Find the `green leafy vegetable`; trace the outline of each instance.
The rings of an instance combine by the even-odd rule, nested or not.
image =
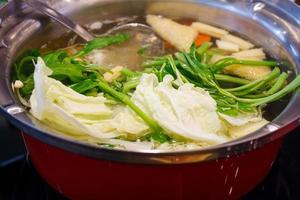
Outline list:
[[[123,103],[128,106],[140,117],[145,121],[152,130],[151,138],[162,143],[167,141],[168,139],[168,137],[163,133],[161,128],[155,120],[154,120],[146,114],[130,100],[130,97],[124,94],[113,89],[106,83],[102,81],[99,81],[98,86],[99,84],[100,89],[104,92],[115,98],[117,100]]]
[[[88,92],[87,94],[91,95],[91,89],[97,87],[93,80],[97,79],[98,74],[97,70],[92,70],[88,63],[75,59],[78,57],[85,55],[94,49],[99,48],[103,48],[110,45],[114,44],[118,44],[125,41],[129,39],[129,36],[126,34],[117,34],[117,35],[101,37],[102,38],[97,38],[87,43],[84,48],[80,51],[73,57],[69,55],[66,51],[62,50],[54,51],[42,56],[42,57],[46,64],[52,71],[51,77],[63,82],[64,84],[69,85],[76,91],[83,93]],[[15,64],[16,77],[14,78],[17,80],[21,80],[24,85],[20,90],[21,95],[27,99],[29,98],[31,94],[34,87],[34,82],[33,78],[34,66],[33,62],[36,62],[37,57],[41,55],[38,50],[32,50],[27,52],[21,60]],[[94,75],[97,77],[92,78],[90,77]],[[93,73],[89,73],[90,70]]]
[[[250,81],[249,80],[236,77],[228,75],[220,74],[214,74],[215,77],[217,81],[220,81],[225,82],[238,84],[243,85],[250,83]]]
[[[100,88],[100,89],[105,92],[112,96],[121,102],[127,105],[139,115],[152,129],[156,131],[160,131],[160,128],[158,124],[152,119],[148,116],[133,103],[128,96],[111,88],[107,83],[101,81],[100,80],[98,84]]]
[[[33,62],[35,62],[37,57],[41,54],[40,53],[38,50],[34,49],[27,51],[20,60],[15,63],[15,79],[18,80],[22,81],[24,85],[21,89],[20,87],[20,93],[24,98],[28,99],[30,96],[34,87],[34,82],[33,78],[34,66]]]
[[[135,77],[133,78],[132,78],[124,83],[123,86],[122,92],[126,94],[130,92],[131,91],[136,88],[136,87],[139,83],[140,81],[140,77]]]
[[[279,66],[280,63],[275,61],[261,61],[243,60],[237,60],[239,59],[228,57],[230,58],[225,58],[220,60],[213,64],[212,68],[211,66],[213,72],[218,72],[224,69],[225,67],[236,64],[243,65],[256,66],[260,67],[261,66],[269,66],[273,67],[275,66]]]
[[[64,82],[65,81],[73,83],[76,83],[82,80],[83,80],[83,70],[85,69],[84,64],[77,61],[69,56],[66,51],[60,50],[55,52],[47,54],[42,58],[44,59],[46,64],[53,72],[51,76],[52,77],[56,79]]]
[[[86,79],[82,81],[72,85],[70,87],[77,92],[82,94],[98,86],[97,82],[93,81],[90,79]]]
[[[296,81],[300,78],[296,78],[295,81],[284,87],[287,76],[285,72],[281,72],[277,66],[281,63],[274,61],[262,61],[240,60],[233,58],[224,58],[211,65],[203,56],[208,50],[209,52],[210,43],[205,43],[197,49],[193,45],[189,53],[179,52],[175,54],[175,58],[165,57],[160,57],[146,62],[141,65],[147,68],[152,68],[152,71],[157,71],[156,73],[159,79],[166,74],[171,74],[181,82],[189,82],[194,84],[199,87],[205,88],[216,101],[218,106],[218,111],[228,115],[236,116],[240,113],[252,113],[257,112],[257,106],[261,106],[267,103],[274,101],[299,87],[300,83]],[[270,66],[275,67],[271,73],[258,80],[251,82],[247,80],[240,78],[219,73],[223,68],[235,64],[257,66]],[[227,88],[218,83],[231,83],[241,85],[237,87]],[[171,66],[171,72],[165,71],[169,66]]]
[[[138,54],[142,56],[144,56],[148,50],[149,48],[149,46],[147,45],[143,46],[137,51],[137,55]]]
[[[77,57],[81,57],[89,53],[95,49],[99,49],[115,44],[119,44],[129,39],[129,35],[127,34],[115,34],[117,35],[112,35],[96,38],[94,40],[87,42],[87,43],[82,50],[81,50],[74,55],[75,59]]]

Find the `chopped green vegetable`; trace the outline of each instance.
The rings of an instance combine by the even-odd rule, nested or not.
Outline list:
[[[256,112],[257,106],[261,106],[266,102],[271,102],[286,93],[282,93],[277,94],[279,90],[283,87],[287,76],[285,72],[281,73],[277,66],[281,63],[273,61],[258,61],[240,60],[233,58],[225,58],[220,60],[212,65],[202,62],[203,57],[199,56],[209,48],[209,44],[204,44],[197,49],[192,45],[190,53],[175,53],[175,59],[166,57],[155,58],[154,60],[146,61],[142,66],[158,71],[157,75],[160,81],[165,74],[160,72],[164,71],[168,74],[172,74],[176,78],[180,77],[179,82],[189,82],[206,89],[217,102],[219,112],[229,115],[235,116],[239,113],[249,113]],[[271,66],[275,67],[271,73],[260,79],[252,82],[244,79],[218,73],[221,70],[225,67],[234,64],[260,66]],[[229,88],[225,88],[218,84],[218,81],[232,83],[242,85],[237,87]],[[172,72],[165,71],[167,66],[171,66]],[[293,88],[299,87],[300,83],[293,83],[295,84]],[[273,85],[269,83],[274,81],[275,81]],[[293,90],[286,90],[291,92]]]
[[[249,80],[236,77],[222,74],[216,74],[214,75],[216,79],[216,80],[224,82],[233,83],[243,85],[249,84],[250,82]]]
[[[262,61],[244,60],[239,60],[235,58],[229,57],[220,60],[213,64],[212,68],[211,66],[213,72],[218,72],[222,70],[226,67],[228,66],[237,64],[240,65],[259,66],[257,67],[264,66],[268,66],[272,67],[279,66],[280,63],[275,61]]]
[[[97,82],[95,82],[90,79],[86,79],[82,81],[72,85],[70,87],[77,92],[82,94],[98,86]]]
[[[102,81],[98,81],[100,82],[98,83],[101,90],[106,93],[113,97],[117,100],[123,103],[128,106],[140,117],[145,121],[152,130],[153,131],[151,137],[153,139],[157,141],[162,143],[166,141],[167,137],[163,132],[162,134],[162,130],[161,128],[155,120],[154,120],[145,113],[130,100],[129,96],[126,95],[113,89],[106,83]]]
[[[34,87],[34,82],[33,78],[34,66],[33,62],[35,62],[40,53],[38,50],[34,49],[27,51],[20,60],[16,62],[15,67],[15,79],[18,80],[23,81],[21,82],[25,85],[21,88],[20,89],[20,93],[24,98],[28,99],[30,96]]]
[[[87,42],[87,43],[82,50],[81,50],[74,55],[74,58],[79,57],[81,57],[89,53],[95,49],[99,49],[115,44],[119,44],[128,40],[129,39],[129,35],[127,34],[115,34],[117,35],[112,35],[96,38],[91,41]]]
[[[47,66],[53,71],[51,75],[51,77],[52,77],[58,80],[69,83],[69,82],[74,83],[76,83],[83,80],[84,79],[83,74],[83,70],[85,69],[84,64],[77,61],[70,57],[69,56],[66,51],[60,50],[46,55],[42,58],[44,59]]]
[[[149,47],[148,45],[144,45],[146,46],[142,46],[137,52],[137,54],[142,55],[140,56],[144,56],[147,51],[148,51]]]
[[[126,94],[130,92],[131,91],[136,88],[136,87],[139,83],[140,81],[140,77],[134,77],[136,78],[131,78],[131,79],[123,84],[123,88],[122,92]]]

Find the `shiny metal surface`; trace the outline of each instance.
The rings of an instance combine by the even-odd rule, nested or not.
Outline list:
[[[71,20],[54,9],[50,7],[46,4],[42,2],[34,0],[26,0],[24,2],[35,10],[35,11],[40,12],[48,16],[52,19],[56,21],[61,24],[67,28],[71,30],[79,36],[86,41],[90,41],[90,40],[94,39],[94,36],[87,31],[81,26],[80,25],[75,23]]]
[[[117,31],[121,31],[129,29],[134,29],[143,30],[141,31],[145,30],[151,32],[153,32],[152,28],[149,26],[144,24],[138,23],[126,23],[128,24],[124,24],[113,28],[108,31],[108,34],[110,34]]]
[[[1,113],[14,124],[26,133],[47,143],[69,151],[100,159],[134,163],[162,164],[187,163],[198,162],[232,156],[261,147],[288,133],[292,129],[299,125],[300,113],[299,109],[300,93],[296,92],[291,99],[287,107],[270,123],[261,129],[240,139],[216,146],[199,150],[175,152],[157,151],[135,152],[102,148],[75,140],[69,137],[60,135],[34,119],[24,112],[12,115],[7,112],[7,108],[19,104],[10,88],[10,67],[16,57],[26,49],[41,46],[44,42],[58,37],[63,34],[66,30],[57,29],[55,24],[51,24],[44,18],[40,16],[32,16],[24,5],[24,16],[31,16],[22,20],[18,19],[11,2],[0,10],[0,17],[3,22],[10,20],[7,26],[0,27],[0,41],[4,41],[4,46],[0,47],[0,57],[3,58],[0,66],[2,70],[0,74],[0,97]],[[300,9],[293,2],[277,0],[250,0],[216,0],[208,1],[204,0],[184,1],[149,1],[145,0],[135,1],[129,1],[119,0],[115,1],[103,0],[51,0],[46,1],[60,12],[81,24],[87,24],[99,20],[110,19],[131,15],[159,14],[174,18],[185,17],[196,19],[233,31],[261,46],[271,55],[279,59],[283,59],[291,63],[289,70],[292,74],[297,74],[300,70]]]

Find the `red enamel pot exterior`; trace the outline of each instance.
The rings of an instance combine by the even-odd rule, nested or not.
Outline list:
[[[67,197],[74,200],[125,199],[141,199],[145,200],[158,199],[190,200],[197,199],[236,199],[244,195],[256,186],[266,175],[270,169],[277,155],[281,145],[281,138],[263,147],[237,156],[204,162],[188,164],[170,165],[156,165],[134,164],[121,163],[95,159],[66,151],[46,144],[25,134],[24,139],[29,153],[34,164],[41,175],[55,189]]]
[[[13,66],[19,55],[23,54],[25,50],[43,46],[48,41],[52,42],[66,35],[66,30],[33,10],[20,1],[10,1],[0,9],[0,113],[15,126],[24,132],[23,137],[31,159],[38,171],[52,187],[68,198],[76,200],[103,199],[157,200],[164,199],[181,200],[238,199],[255,187],[266,175],[270,169],[280,149],[283,137],[300,124],[300,91],[295,92],[288,98],[273,103],[269,109],[271,121],[267,125],[252,133],[238,139],[222,144],[189,151],[176,151],[170,152],[152,150],[148,152],[142,150],[130,151],[100,147],[62,134],[33,118],[21,104],[11,87],[12,80],[11,76]],[[178,0],[174,1],[140,0],[43,0],[51,6],[80,24],[87,25],[99,20],[108,21],[107,19],[123,19],[127,16],[144,16],[148,14],[155,14],[162,15],[176,19],[194,19],[226,29],[235,31],[264,49],[269,55],[279,60],[283,60],[291,77],[300,73],[300,8],[290,1],[251,0],[247,1],[233,0],[228,1],[220,0]],[[56,48],[67,46],[63,44]]]

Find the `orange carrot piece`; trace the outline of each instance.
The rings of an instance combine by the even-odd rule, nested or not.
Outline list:
[[[196,47],[202,46],[201,45],[205,42],[210,42],[211,40],[211,36],[202,34],[199,34],[195,40],[195,43]]]

